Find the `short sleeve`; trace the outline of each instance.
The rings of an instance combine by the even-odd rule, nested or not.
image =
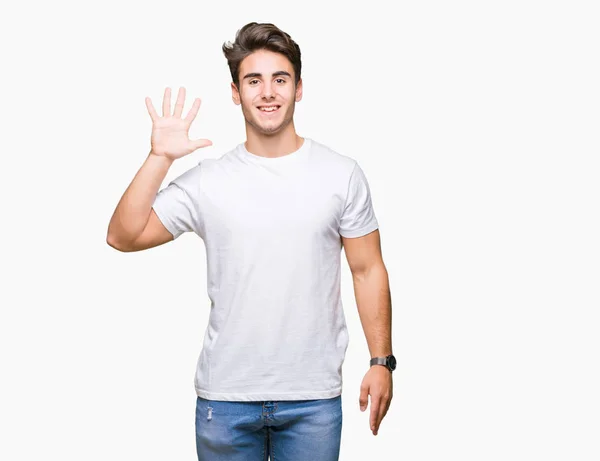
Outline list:
[[[170,182],[167,187],[160,190],[155,198],[152,207],[160,220],[168,231],[172,234],[175,239],[185,232],[194,232],[198,233],[201,218],[198,203],[198,185],[200,169],[200,164],[184,173]]]
[[[349,181],[347,196],[340,221],[339,232],[341,236],[350,238],[361,237],[379,228],[372,203],[370,189],[365,175],[360,166],[356,163]]]

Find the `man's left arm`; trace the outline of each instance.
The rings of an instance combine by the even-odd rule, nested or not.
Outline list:
[[[352,275],[355,297],[360,319],[365,335],[371,357],[383,357],[392,354],[391,333],[392,312],[391,307],[391,296],[388,275],[382,256],[379,229],[366,235],[355,238],[341,238]],[[384,366],[374,365],[369,368],[361,384],[359,402],[361,411],[366,410],[369,394],[371,398],[371,406],[370,425],[373,435],[377,435],[381,421],[388,411],[393,394],[392,372]]]

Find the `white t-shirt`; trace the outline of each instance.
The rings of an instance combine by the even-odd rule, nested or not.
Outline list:
[[[208,296],[211,301],[209,319],[197,365],[194,383],[197,395],[206,399],[232,401],[300,400],[332,398],[342,394],[342,367],[349,339],[340,294],[341,237],[359,237],[376,230],[378,225],[371,201],[369,185],[357,161],[305,137],[302,146],[292,153],[276,158],[268,158],[249,153],[243,142],[219,158],[204,159],[172,181],[157,194],[153,207],[160,220],[176,239],[184,232],[194,232],[202,238],[206,247]]]

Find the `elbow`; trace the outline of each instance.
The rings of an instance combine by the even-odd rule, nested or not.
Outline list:
[[[106,238],[106,243],[111,247],[119,251],[123,251],[115,238],[110,234],[108,234]]]
[[[118,240],[114,235],[109,233],[108,235],[107,233],[106,243],[111,247],[121,252],[130,252],[132,251],[130,247],[128,247]]]

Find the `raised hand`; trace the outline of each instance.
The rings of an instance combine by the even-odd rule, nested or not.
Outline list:
[[[164,156],[173,161],[191,153],[199,148],[206,147],[212,145],[211,141],[207,139],[190,140],[188,134],[190,126],[197,114],[200,106],[201,100],[196,98],[187,116],[183,119],[181,117],[185,99],[185,87],[180,87],[173,114],[171,116],[171,90],[168,86],[165,90],[163,102],[163,117],[158,115],[149,97],[145,98],[147,108],[153,123],[151,138],[151,150],[153,154]]]

